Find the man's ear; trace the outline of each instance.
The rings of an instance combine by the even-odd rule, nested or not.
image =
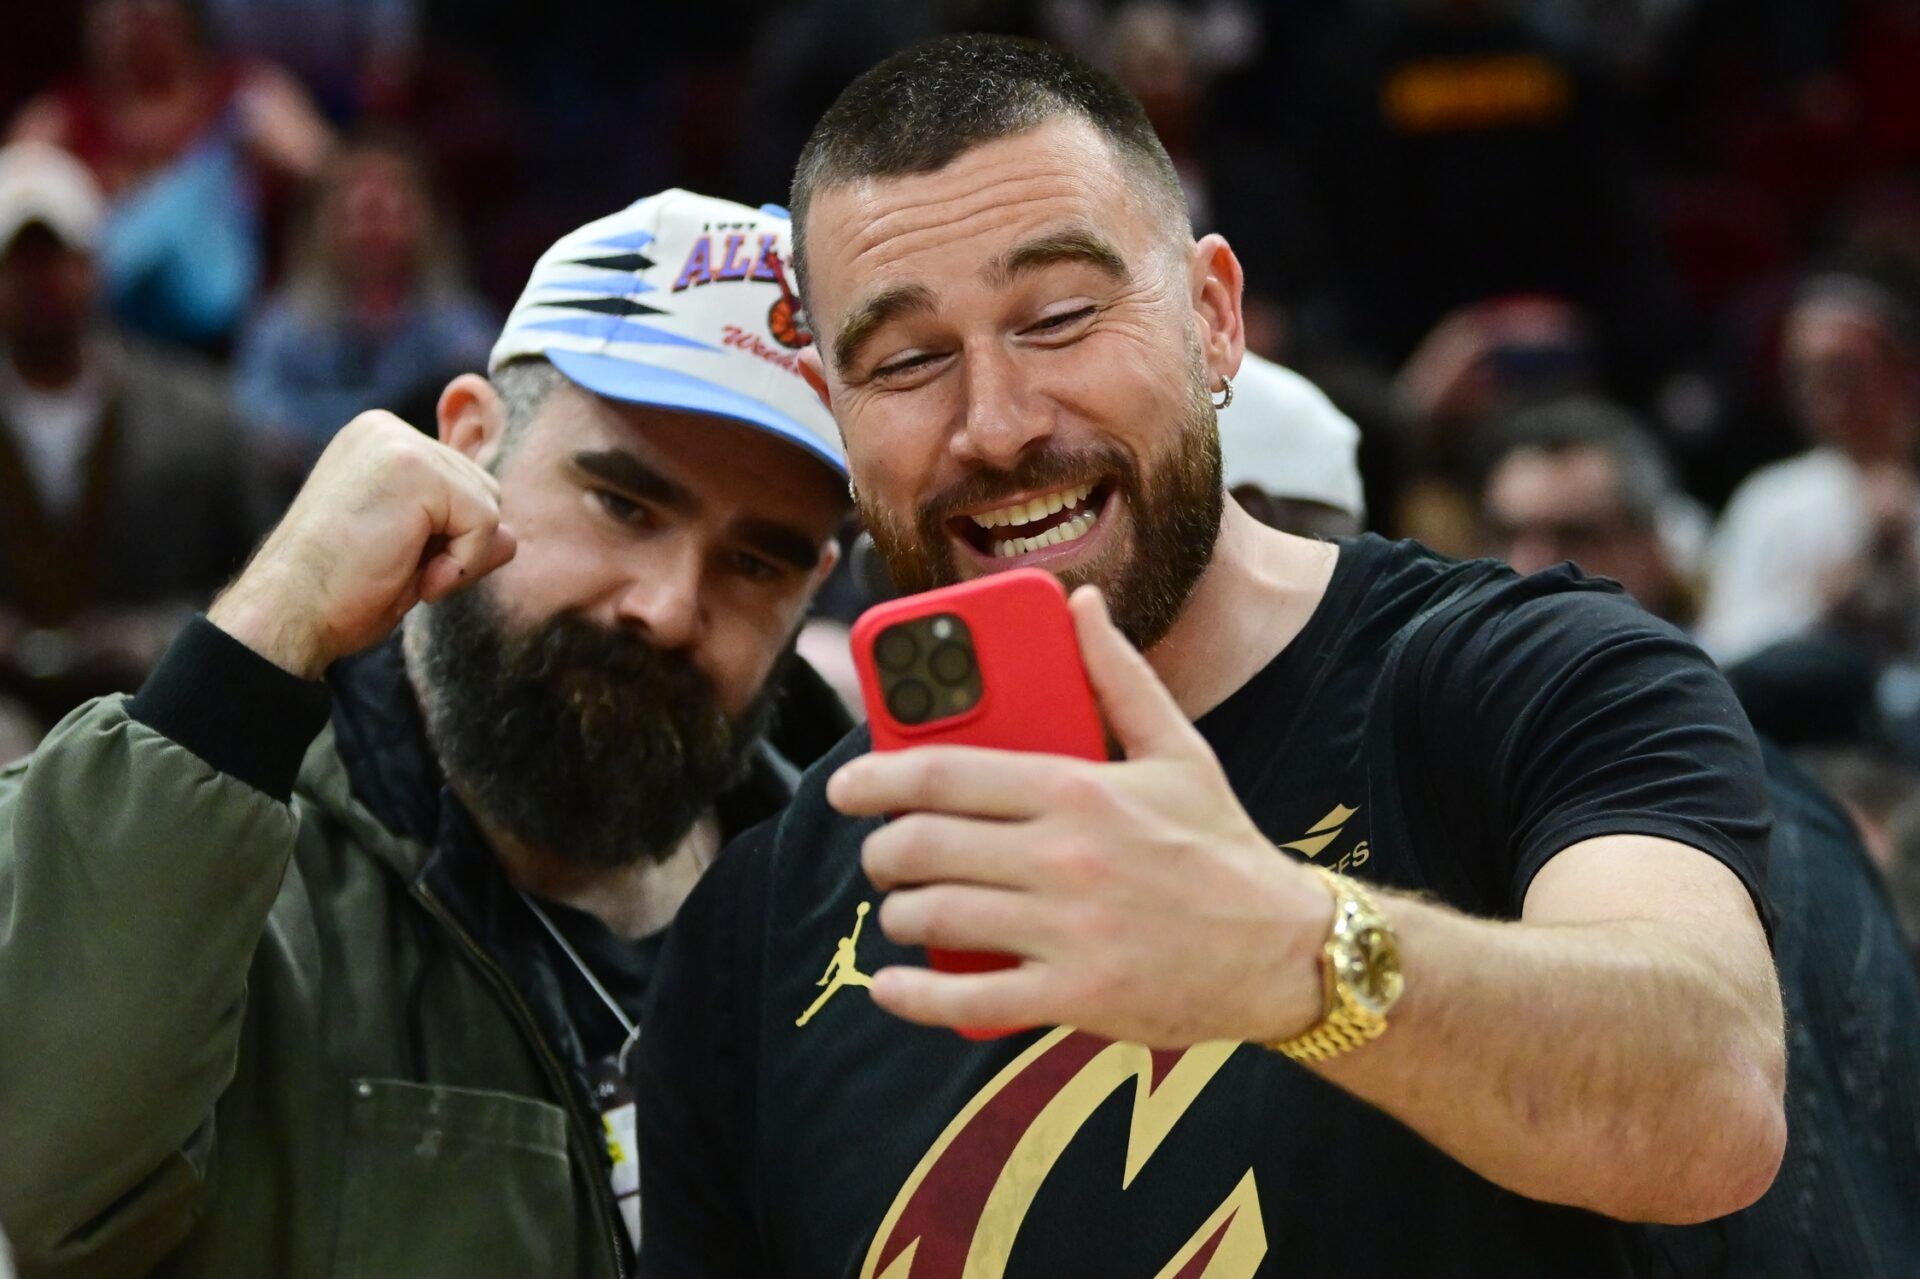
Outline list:
[[[1199,240],[1193,249],[1189,267],[1190,296],[1211,390],[1219,390],[1217,379],[1238,374],[1245,349],[1245,326],[1243,310],[1244,275],[1240,263],[1228,242],[1219,234],[1210,234]]]
[[[438,437],[440,441],[483,466],[490,467],[497,458],[504,434],[506,414],[504,402],[490,381],[481,375],[468,373],[456,377],[442,392],[437,405]]]
[[[830,535],[823,546],[818,564],[810,574],[807,590],[809,602],[824,584],[836,566],[841,556],[841,549],[837,538]]]
[[[830,393],[817,340],[801,349],[797,356],[800,373],[826,406],[831,409]]]

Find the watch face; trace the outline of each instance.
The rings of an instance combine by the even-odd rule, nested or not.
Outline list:
[[[1367,1011],[1385,1014],[1398,999],[1402,988],[1397,942],[1391,932],[1378,926],[1365,926],[1355,931],[1342,973],[1352,997]]]

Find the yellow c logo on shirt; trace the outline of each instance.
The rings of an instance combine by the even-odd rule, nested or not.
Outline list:
[[[1231,1054],[1243,1045],[1230,1042],[1208,1043],[1177,1051],[1153,1051],[1136,1044],[1117,1043],[1061,1027],[1039,1040],[992,1079],[949,1124],[899,1191],[866,1256],[860,1279],[1001,1279],[1021,1226],[1041,1186],[1081,1127],[1107,1097],[1131,1081],[1135,1088],[1121,1187],[1125,1190]],[[1268,1249],[1253,1173],[1250,1168],[1217,1209],[1164,1265],[1157,1279],[1251,1279]]]

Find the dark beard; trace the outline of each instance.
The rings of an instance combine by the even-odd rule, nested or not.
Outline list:
[[[562,613],[525,632],[512,628],[483,582],[424,609],[419,679],[428,736],[444,770],[481,818],[517,840],[588,869],[612,869],[669,856],[704,812],[741,778],[772,717],[782,663],[737,722],[724,715],[709,681],[682,654],[660,651],[639,637]]]
[[[1097,476],[1111,476],[1132,517],[1134,533],[1130,556],[1123,548],[1059,576],[1069,590],[1088,581],[1101,588],[1116,626],[1140,649],[1150,648],[1171,630],[1210,562],[1221,524],[1224,496],[1217,420],[1195,352],[1190,399],[1168,451],[1144,468],[1117,445],[1106,444],[1068,451],[1055,449],[1027,455],[1010,471],[979,471],[941,493],[923,506],[910,527],[857,494],[861,516],[900,591],[913,594],[959,581],[947,523],[961,511],[988,506],[1019,493],[1062,487]]]

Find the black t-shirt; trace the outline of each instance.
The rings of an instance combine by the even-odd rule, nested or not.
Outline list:
[[[825,776],[867,743],[853,737],[805,777],[794,805],[729,848],[686,905],[661,958],[641,1051],[642,1273],[649,1276],[959,1276],[968,1263],[1009,1279],[1067,1276],[1606,1275],[1664,1272],[1651,1234],[1583,1212],[1529,1201],[1482,1180],[1390,1118],[1270,1051],[1242,1044],[1157,1053],[1060,1028],[980,1043],[896,1020],[872,1004],[859,979],[890,963],[924,961],[879,932],[857,852],[874,823],[843,819],[823,801]],[[1725,862],[1759,897],[1769,820],[1758,748],[1724,681],[1696,648],[1613,589],[1564,569],[1528,578],[1370,537],[1344,543],[1329,590],[1305,629],[1273,662],[1198,723],[1255,823],[1284,851],[1371,881],[1424,891],[1478,916],[1515,917],[1533,873],[1558,850],[1605,833],[1645,833],[1684,842]]]

